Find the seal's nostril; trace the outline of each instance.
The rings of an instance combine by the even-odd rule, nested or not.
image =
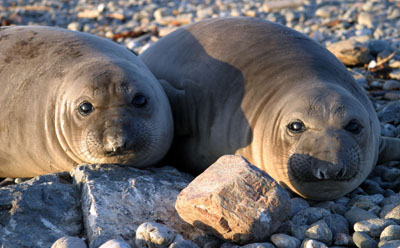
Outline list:
[[[337,178],[342,178],[344,176],[345,170],[344,168],[341,168],[337,174],[337,176],[336,174]]]
[[[317,168],[316,176],[317,178],[322,180],[325,179],[326,176],[324,172],[319,168]]]

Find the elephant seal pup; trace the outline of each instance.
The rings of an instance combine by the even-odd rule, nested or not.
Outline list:
[[[0,159],[0,177],[30,177],[42,174],[69,170],[78,164],[89,163],[115,163],[140,167],[151,165],[161,159],[169,149],[173,136],[173,124],[172,115],[168,100],[162,88],[148,68],[132,53],[115,43],[92,35],[50,27],[30,27],[21,26],[0,29]]]
[[[259,19],[242,17],[205,20],[179,29],[160,40],[139,56],[157,77],[164,80],[163,86],[170,100],[174,116],[175,136],[172,151],[175,158],[192,172],[201,172],[223,154],[242,155],[255,165],[264,170],[282,185],[304,197],[316,200],[335,199],[353,190],[360,185],[372,170],[378,159],[379,146],[381,142],[381,161],[400,158],[400,141],[392,139],[380,138],[380,125],[372,105],[363,90],[354,80],[343,64],[327,50],[306,36],[281,25]]]

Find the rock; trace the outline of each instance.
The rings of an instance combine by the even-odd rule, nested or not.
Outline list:
[[[394,221],[398,224],[400,224],[400,205],[399,205],[395,207],[386,214],[384,215],[384,219],[390,219]]]
[[[334,236],[337,233],[344,233],[349,234],[349,224],[345,217],[344,217],[341,215],[336,214],[332,214],[332,215],[327,216],[322,219],[328,226]]]
[[[82,25],[78,22],[73,22],[69,24],[68,24],[67,28],[74,31],[81,31],[82,29]]]
[[[354,232],[353,236],[353,240],[357,247],[362,248],[378,248],[378,243],[366,234],[367,233],[361,232]]]
[[[362,43],[358,42],[353,39],[345,40],[330,44],[327,48],[343,63],[348,66],[352,66],[368,64],[372,58],[368,46]]]
[[[389,62],[389,67],[397,69],[400,68],[400,59],[390,59]]]
[[[178,28],[176,27],[163,27],[165,28],[160,28],[159,31],[158,35],[161,37],[163,37],[176,30]]]
[[[207,7],[209,8],[198,8],[196,14],[198,18],[202,19],[209,18],[213,15],[214,11],[215,10],[211,7]]]
[[[334,236],[334,244],[340,246],[346,246],[346,247],[350,246],[354,246],[353,238],[349,234],[343,233],[336,233]]]
[[[393,182],[398,178],[400,177],[400,169],[394,168],[390,168],[386,170],[382,177],[383,180],[389,182]]]
[[[171,15],[171,12],[166,8],[160,8],[156,10],[155,10],[153,14],[154,18],[156,21],[160,21],[165,17]]]
[[[300,246],[301,242],[300,240],[294,237],[281,233],[277,234],[273,234],[270,238],[273,244],[278,248],[296,248]]]
[[[309,239],[304,239],[300,247],[303,248],[327,248],[329,247],[325,244],[321,242],[315,240]]]
[[[394,70],[389,74],[390,78],[398,80],[400,80],[400,69],[396,69]]]
[[[306,230],[310,227],[307,225],[297,225],[293,223],[291,223],[290,229],[290,233],[295,237],[300,240],[302,240],[305,238],[305,234]]]
[[[273,10],[277,10],[287,8],[294,8],[302,5],[303,4],[302,0],[284,0],[278,1],[268,0],[264,2],[263,9],[265,12],[269,12]]]
[[[197,227],[208,231],[226,240],[230,240],[240,244],[265,240],[268,237],[289,217],[290,211],[290,199],[288,194],[282,187],[263,171],[252,165],[241,156],[228,155],[220,158],[212,165],[190,183],[179,195],[176,204],[176,208],[180,216],[187,222]]]
[[[389,225],[381,232],[380,239],[381,241],[392,240],[400,240],[400,225]]]
[[[381,233],[387,226],[395,224],[395,222],[388,220],[386,220],[377,218],[375,219],[371,219],[358,222],[354,224],[354,231],[359,232],[363,232],[369,235],[370,237],[375,238],[379,237]]]
[[[82,11],[81,11],[77,14],[77,18],[81,18],[94,19],[98,18],[100,16],[100,12],[96,9],[90,10],[91,9],[86,9]]]
[[[75,185],[71,184],[72,180],[67,173],[56,173],[47,175],[39,176],[19,184],[4,187],[0,188],[0,245],[8,248],[27,247],[50,247],[57,240],[62,237],[69,236],[77,236],[81,234],[83,226],[81,222],[82,218],[82,214],[80,208],[80,200],[79,189]]]
[[[182,173],[171,167],[166,167],[142,170],[136,168],[113,165],[87,165],[80,166],[71,171],[76,183],[80,184],[82,189],[82,208],[84,215],[84,220],[86,231],[91,247],[101,244],[110,239],[123,239],[133,247],[135,246],[135,235],[137,227],[142,223],[154,221],[160,223],[166,223],[174,227],[175,230],[182,234],[185,238],[193,240],[200,236],[205,236],[202,232],[194,228],[180,219],[174,207],[177,195],[190,181],[193,178],[187,174]]]
[[[371,54],[375,56],[379,53],[389,48],[390,47],[390,43],[388,41],[384,40],[381,40],[373,39],[368,41],[368,47],[370,50]]]
[[[291,203],[290,218],[291,218],[297,214],[298,212],[302,210],[310,207],[309,203],[305,200],[302,198],[297,197],[295,198],[291,198]]]
[[[384,196],[381,194],[375,194],[373,195],[358,195],[354,197],[353,198],[350,202],[349,205],[352,206],[357,202],[363,201],[367,201],[374,205],[379,204],[384,200]]]
[[[325,243],[326,245],[330,245],[332,242],[333,237],[332,232],[328,226],[324,221],[318,221],[310,226],[306,231],[305,234],[306,237]]]
[[[357,207],[361,208],[365,210],[369,210],[377,206],[373,203],[366,197],[358,197],[360,198],[355,197],[355,199],[354,197],[349,205],[352,207]]]
[[[174,231],[168,227],[164,225],[153,222],[145,222],[138,227],[136,231],[136,237],[135,241],[136,247],[141,248],[160,248],[169,246],[173,241],[176,235]]]
[[[380,187],[378,183],[371,180],[370,179],[366,179],[361,185],[361,186],[366,193],[370,195],[377,194],[381,194],[381,195],[386,191]]]
[[[323,18],[327,18],[331,17],[331,13],[332,15],[334,11],[337,10],[334,6],[332,6],[326,5],[328,6],[323,6],[319,8],[315,11],[315,16],[317,16]]]
[[[268,242],[263,242],[265,243],[256,243],[248,244],[240,247],[243,248],[275,248],[273,244],[272,246],[272,244]]]
[[[85,242],[80,238],[76,237],[66,236],[61,238],[60,238],[50,247],[53,248],[87,248],[87,246]]]
[[[99,248],[131,248],[131,246],[127,243],[124,241],[115,239],[111,239],[113,240],[110,240],[101,245]]]
[[[325,217],[327,217],[331,215],[330,211],[323,208],[309,207],[311,208],[304,209],[300,211],[292,218],[292,222],[296,225],[300,226],[303,225],[310,225]]]
[[[358,222],[370,219],[374,219],[378,218],[376,215],[369,212],[363,209],[356,207],[352,207],[350,210],[345,213],[345,216],[346,218],[349,222],[351,226],[354,226],[355,223]]]
[[[382,106],[382,107],[377,110],[378,117],[381,122],[386,122],[384,123],[390,122],[394,122],[394,124],[396,124],[400,123],[400,101],[394,101],[392,102],[391,102]],[[383,180],[387,181],[384,177]]]
[[[362,11],[359,15],[357,20],[359,24],[363,25],[369,28],[374,28],[374,21],[375,23],[374,17],[371,13],[363,12]]]
[[[196,244],[191,241],[187,240],[181,240],[179,241],[175,241],[169,245],[169,248],[199,248]]]
[[[400,240],[391,240],[389,241],[383,241],[379,242],[379,248],[399,248],[400,246]]]
[[[389,205],[396,205],[400,204],[400,193],[398,193],[396,194],[384,199],[382,202],[383,207],[384,206]],[[381,216],[382,218],[382,215]]]
[[[384,99],[387,100],[391,101],[400,100],[400,91],[393,91],[389,92],[386,92],[384,96]],[[393,137],[397,135],[395,134],[391,135],[387,135],[390,137]]]

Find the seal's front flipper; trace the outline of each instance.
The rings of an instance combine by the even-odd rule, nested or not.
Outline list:
[[[378,164],[379,164],[395,160],[396,161],[400,161],[400,139],[398,138],[385,137],[381,136],[380,141]]]

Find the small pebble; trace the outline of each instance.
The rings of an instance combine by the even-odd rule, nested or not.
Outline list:
[[[351,226],[352,226],[357,222],[366,220],[370,219],[374,219],[378,218],[376,215],[369,212],[363,209],[357,207],[353,207],[347,212],[345,214],[346,219],[348,220]]]
[[[400,240],[391,240],[389,241],[380,241],[379,244],[379,248],[399,248],[400,246]]]
[[[394,221],[398,224],[400,224],[400,205],[399,205],[395,207],[383,217],[386,219],[390,219]]]
[[[81,239],[77,237],[73,237],[68,236],[60,238],[50,247],[53,248],[87,248],[87,246],[85,242]]]
[[[325,244],[321,242],[315,240],[309,239],[304,239],[300,247],[303,248],[327,248],[329,247]]]
[[[334,237],[334,244],[340,246],[354,246],[353,238],[349,234],[343,233],[336,233],[336,235]]]
[[[291,209],[290,216],[291,218],[299,212],[299,211],[310,207],[309,203],[305,200],[302,198],[295,197],[297,198],[291,198]]]
[[[298,248],[301,243],[302,242],[298,239],[294,237],[285,234],[279,233],[281,234],[274,234],[271,236],[271,240],[274,245],[278,248]]]
[[[272,244],[268,242],[263,242],[265,243],[256,243],[248,244],[240,247],[243,248],[274,248],[276,247]]]
[[[306,231],[305,234],[306,237],[322,242],[328,245],[330,245],[332,242],[333,237],[332,232],[328,226],[324,221],[318,221],[310,226]]]
[[[135,243],[138,248],[159,248],[164,247],[170,245],[173,241],[175,237],[175,232],[167,226],[158,223],[152,222],[145,222],[138,227],[136,232],[136,236]]]
[[[380,239],[381,241],[386,240],[400,240],[400,225],[389,225],[381,232]]]
[[[199,248],[196,244],[191,241],[187,240],[181,240],[179,241],[175,241],[169,245],[169,248]]]
[[[353,240],[357,247],[362,248],[378,248],[378,243],[366,234],[367,233],[361,232],[354,232],[353,236]]]
[[[131,248],[131,246],[127,243],[124,241],[115,239],[111,239],[113,240],[110,240],[101,245],[99,248]]]
[[[370,237],[375,238],[379,237],[381,233],[385,228],[386,227],[390,225],[396,224],[394,221],[377,218],[375,219],[371,219],[358,222],[354,224],[354,231],[359,232],[364,232],[370,236]]]

